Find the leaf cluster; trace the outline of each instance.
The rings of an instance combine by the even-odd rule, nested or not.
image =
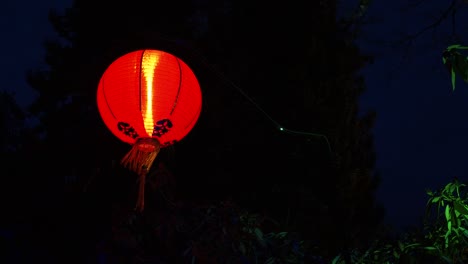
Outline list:
[[[448,47],[443,53],[443,62],[449,71],[451,75],[452,90],[455,90],[456,74],[458,74],[464,81],[468,83],[468,57],[464,57],[458,50],[464,50],[468,49],[468,46],[464,46],[457,44]]]

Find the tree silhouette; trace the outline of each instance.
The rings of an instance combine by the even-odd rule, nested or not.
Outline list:
[[[172,187],[171,197],[180,204],[196,204],[231,199],[246,208],[269,215],[281,223],[270,230],[287,229],[298,231],[318,245],[322,254],[330,256],[351,247],[365,245],[373,236],[381,219],[381,211],[375,203],[373,193],[377,187],[372,130],[375,114],[371,112],[362,117],[358,116],[358,99],[366,87],[358,72],[369,61],[343,33],[343,29],[336,21],[336,1],[323,1],[309,6],[286,3],[280,4],[240,1],[137,1],[131,3],[106,5],[77,0],[62,14],[52,11],[49,18],[60,38],[45,42],[46,60],[51,69],[44,71],[31,71],[27,80],[40,95],[30,109],[41,121],[44,137],[42,147],[37,150],[36,170],[46,176],[42,180],[52,205],[46,205],[48,223],[60,223],[57,238],[73,229],[74,247],[66,247],[65,252],[93,252],[95,243],[116,236],[116,228],[112,234],[102,232],[110,226],[106,221],[113,207],[113,228],[130,214],[135,176],[119,167],[117,163],[128,147],[114,138],[100,120],[95,103],[95,94],[100,76],[111,62],[124,53],[143,48],[161,49],[175,54],[189,64],[199,79],[203,92],[203,109],[199,121],[187,138],[172,148],[164,149],[152,170],[156,186]],[[163,199],[155,192],[150,192],[146,215],[161,213]],[[323,137],[315,137],[311,133],[323,134],[329,139],[331,153]],[[139,248],[126,245],[130,255]],[[281,131],[279,125],[287,129]]]
[[[232,3],[230,16],[223,15],[216,6],[206,12],[207,21],[216,21],[208,25],[205,34],[196,39],[201,50],[227,77],[244,90],[277,122],[289,129],[324,134],[329,138],[334,153],[330,163],[325,145],[322,139],[297,133],[283,133],[273,131],[275,125],[247,102],[244,107],[230,107],[225,109],[237,109],[223,114],[230,132],[223,133],[232,143],[231,153],[235,160],[240,156],[242,167],[232,175],[239,180],[235,184],[243,195],[262,197],[260,204],[270,204],[281,221],[298,224],[294,228],[311,231],[310,236],[337,245],[336,240],[351,244],[359,243],[379,220],[372,193],[377,186],[377,178],[374,170],[375,156],[371,129],[376,116],[374,111],[358,118],[358,99],[365,89],[364,81],[357,73],[371,57],[362,55],[354,44],[349,42],[343,28],[336,21],[335,1],[329,1],[310,8],[300,5],[269,4],[267,13],[263,3]],[[320,234],[323,222],[331,223],[336,219],[332,233]],[[235,104],[235,100],[246,101],[241,95],[229,94],[230,103]],[[232,134],[241,134],[248,128],[250,137],[228,137]],[[216,93],[207,86],[206,96]],[[205,118],[209,118],[211,113],[206,113]],[[213,114],[212,121],[219,117]],[[248,198],[246,204],[253,204]]]

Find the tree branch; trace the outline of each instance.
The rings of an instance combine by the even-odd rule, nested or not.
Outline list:
[[[450,5],[435,22],[425,27],[419,31],[406,37],[404,41],[411,41],[429,30],[437,27],[446,19],[447,19],[450,14],[454,15],[453,11],[454,13],[456,9],[456,0],[452,0]]]

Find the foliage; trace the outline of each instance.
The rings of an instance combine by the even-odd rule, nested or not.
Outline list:
[[[225,205],[221,207],[213,207],[207,208],[204,221],[205,225],[201,227],[197,237],[193,237],[191,245],[189,246],[187,254],[200,263],[208,263],[207,258],[209,258],[215,263],[236,263],[243,259],[253,263],[274,263],[278,262],[291,263],[298,263],[303,262],[303,242],[286,232],[282,232],[276,233],[272,232],[264,234],[261,228],[262,217],[256,214],[252,214],[247,212],[235,212],[232,207]]]
[[[429,225],[426,239],[432,243],[429,249],[435,251],[434,253],[440,256],[444,259],[450,260],[450,263],[466,263],[468,260],[468,198],[466,190],[466,184],[459,183],[457,179],[452,182],[447,184],[444,188],[437,192],[427,191],[429,198],[427,206],[429,214],[434,205],[436,206],[436,212],[435,223]]]
[[[454,180],[438,191],[427,191],[428,196],[426,222],[422,232],[408,233],[402,235],[402,237],[393,241],[387,240],[376,241],[370,248],[363,252],[356,250],[352,251],[349,257],[352,263],[441,263],[460,264],[468,262],[468,195],[465,189],[466,185]],[[346,263],[343,255],[339,255],[331,262],[334,264],[342,264]],[[430,214],[435,210],[435,215]]]
[[[367,249],[355,248],[348,251],[344,250],[341,254],[332,259],[321,254],[320,243],[313,243],[299,233],[288,230],[280,230],[277,222],[263,214],[253,213],[239,207],[231,201],[222,202],[216,205],[183,207],[179,207],[173,213],[170,221],[160,221],[165,218],[159,214],[154,218],[155,228],[159,232],[152,232],[156,240],[167,241],[180,240],[179,249],[183,256],[184,261],[195,263],[324,263],[341,264],[352,263],[367,264],[380,263],[384,264],[401,263],[433,263],[460,264],[468,262],[468,193],[465,184],[454,180],[438,191],[427,191],[428,196],[426,221],[422,230],[416,229],[396,237],[383,236],[376,240]],[[144,237],[146,232],[140,234],[134,233],[135,237]],[[169,238],[166,234],[172,234],[173,238]],[[174,232],[168,232],[172,227]],[[143,259],[149,256],[139,256]],[[134,222],[135,227],[139,224]],[[138,230],[134,227],[129,229]],[[139,242],[145,243],[143,239]]]
[[[447,48],[443,53],[443,63],[445,64],[451,75],[452,90],[455,90],[456,74],[458,74],[464,81],[468,83],[468,57],[465,58],[461,53],[456,50],[464,50],[468,49],[468,46],[463,46],[456,44],[457,45],[452,45]]]
[[[193,206],[179,206],[170,213],[166,214],[155,214],[153,219],[148,213],[146,216],[130,214],[124,224],[116,228],[130,230],[131,235],[127,236],[127,240],[136,243],[138,248],[152,248],[146,252],[138,252],[132,257],[142,260],[154,259],[156,253],[160,259],[171,262],[204,263],[324,263],[322,258],[314,255],[310,244],[303,240],[300,234],[293,232],[282,232],[275,230],[265,231],[266,226],[271,223],[278,225],[275,221],[261,214],[253,213],[240,208],[231,201],[225,201],[217,204]],[[166,244],[167,247],[176,248],[177,253],[171,256],[167,251],[159,251],[155,250],[158,244]],[[150,222],[153,232],[141,228],[143,222]],[[130,242],[120,242],[120,244],[133,244]]]

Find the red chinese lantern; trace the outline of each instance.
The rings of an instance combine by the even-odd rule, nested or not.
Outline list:
[[[131,149],[120,162],[123,166],[139,174],[139,192],[136,209],[142,211],[144,207],[144,193],[145,177],[161,148],[171,145],[185,137],[195,125],[201,112],[202,99],[200,87],[196,77],[188,65],[174,55],[158,50],[138,50],[124,55],[113,62],[106,70],[100,80],[97,92],[97,103],[100,114],[105,124],[112,133],[122,141],[132,145]]]

